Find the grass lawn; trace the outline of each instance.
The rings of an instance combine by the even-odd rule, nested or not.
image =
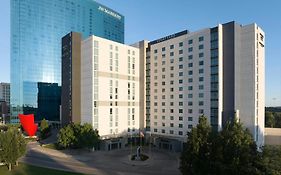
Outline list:
[[[19,167],[13,167],[12,171],[9,172],[7,166],[0,166],[0,175],[80,175],[77,173],[67,172],[63,171],[50,169],[39,167],[29,165],[21,163],[20,162]]]

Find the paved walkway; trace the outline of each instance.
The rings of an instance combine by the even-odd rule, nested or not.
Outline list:
[[[38,145],[40,144],[32,142],[28,144],[28,153],[21,161],[32,164],[38,166],[69,171],[74,172],[78,172],[86,174],[109,175],[143,175],[141,174],[150,175],[177,175],[181,173],[178,169],[179,161],[179,154],[165,151],[161,151],[156,149],[151,149],[151,151],[147,149],[144,150],[145,153],[151,157],[148,160],[143,162],[134,161],[130,161],[129,158],[132,151],[130,148],[120,150],[108,151],[103,151],[89,152],[82,150],[65,150],[61,151],[45,148]]]

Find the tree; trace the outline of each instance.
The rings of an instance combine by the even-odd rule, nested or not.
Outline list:
[[[40,138],[42,139],[46,139],[50,134],[50,128],[48,123],[46,119],[45,121],[45,117],[41,122],[40,127]]]
[[[223,129],[219,134],[219,143],[216,148],[221,150],[222,155],[220,160],[221,166],[216,168],[220,168],[220,171],[224,174],[234,174],[232,175],[241,174],[259,174],[261,173],[260,169],[262,168],[260,164],[261,158],[258,152],[257,153],[257,148],[255,142],[252,137],[252,136],[248,130],[243,128],[242,124],[236,120],[232,122],[228,122]]]
[[[262,157],[262,162],[265,168],[265,173],[269,175],[281,175],[281,146],[266,146],[263,148]]]
[[[92,146],[97,146],[99,139],[98,131],[97,130],[93,130],[92,126],[89,124],[79,125],[81,124],[70,124],[66,126],[59,131],[58,140],[59,147],[60,146],[64,148],[86,148],[91,149],[94,147]]]
[[[257,149],[256,145],[251,135],[248,130],[244,129],[241,123],[235,120],[233,122],[229,122],[223,127],[222,131],[218,132],[211,129],[207,121],[206,117],[203,116],[199,118],[199,123],[196,128],[193,128],[188,134],[187,142],[186,147],[182,153],[181,158],[181,164],[180,169],[182,174],[199,175],[208,174],[221,175],[228,174],[232,175],[241,174],[261,174],[264,168],[261,162],[261,156]]]
[[[9,171],[12,169],[12,164],[14,163],[18,164],[17,162],[18,158],[19,158],[25,154],[26,150],[26,143],[21,133],[16,129],[12,128],[7,131],[3,132],[0,133],[0,160],[4,162],[8,165]]]
[[[274,121],[275,123],[274,118],[274,114],[273,116],[272,112],[266,112],[265,115],[265,126],[268,127],[273,128],[274,126]]]
[[[276,112],[272,115],[274,115],[275,122],[275,126],[273,127],[277,128],[281,128],[281,113]]]
[[[198,125],[189,132],[187,133],[188,137],[186,147],[181,155],[181,162],[180,169],[183,175],[187,174],[191,175],[198,174],[207,174],[208,172],[209,161],[210,151],[210,140],[211,128],[207,121],[207,117],[202,116],[200,118],[199,116],[199,121]]]

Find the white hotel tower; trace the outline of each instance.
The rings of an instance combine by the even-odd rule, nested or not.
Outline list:
[[[198,123],[199,116],[204,114],[209,120],[214,129],[220,130],[225,122],[232,119],[236,116],[250,131],[258,146],[263,145],[264,141],[264,76],[264,61],[265,63],[264,45],[265,35],[261,28],[254,24],[243,26],[234,22],[230,22],[225,24],[220,24],[216,27],[203,29],[195,32],[184,31],[150,42],[146,50],[146,115],[145,117],[147,129],[150,133],[156,146],[161,148],[178,151],[182,149],[182,144],[186,139],[187,132]]]

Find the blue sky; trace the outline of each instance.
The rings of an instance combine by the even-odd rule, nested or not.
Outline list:
[[[186,29],[192,31],[215,26],[219,23],[223,23],[235,20],[241,24],[257,23],[266,33],[266,106],[281,106],[281,37],[280,33],[281,29],[281,0],[275,0],[266,1],[256,0],[233,0],[231,1],[221,0],[138,0],[96,0],[99,2],[119,12],[125,16],[125,39],[126,43],[130,44],[143,39],[151,40]],[[9,19],[9,0],[1,0],[0,9],[0,82],[10,82],[9,64],[10,62],[9,51],[10,46],[9,35],[10,26]]]

